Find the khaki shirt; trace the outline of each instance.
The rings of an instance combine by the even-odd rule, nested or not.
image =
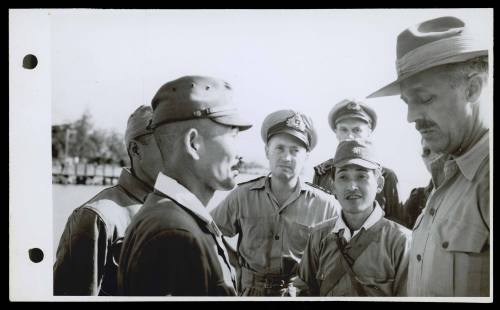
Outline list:
[[[340,230],[344,230],[344,237],[346,237],[347,245],[353,247],[357,246],[357,237],[363,234],[378,234],[375,238],[360,255],[355,261],[352,268],[368,296],[404,296],[406,292],[409,250],[411,239],[411,231],[400,225],[383,217],[384,213],[378,204],[361,229],[353,233],[351,238],[348,228],[341,217],[330,220],[317,226],[313,231],[307,245],[299,270],[299,279],[296,280],[295,285],[299,291],[299,295],[306,296],[354,296],[358,295],[350,280],[350,276],[347,272],[335,283],[331,283],[330,279],[332,271],[337,264],[341,264],[341,255],[336,242],[337,234]]]
[[[340,205],[334,197],[319,189],[300,181],[296,190],[281,207],[270,189],[270,177],[262,177],[255,180],[240,184],[237,189],[233,190],[211,213],[214,220],[224,235],[231,237],[239,233],[238,252],[243,266],[261,274],[287,274],[294,273],[297,266],[301,259],[307,240],[312,228],[317,224],[336,215],[340,209]]]
[[[117,288],[117,272],[121,243],[128,225],[141,206],[152,189],[133,175],[126,167],[122,171],[117,185],[103,190],[82,206],[73,211],[68,220],[58,246],[54,268],[54,295],[115,295]]]
[[[410,255],[408,286],[408,295],[413,296],[489,296],[489,259],[490,255],[489,244],[489,195],[489,133],[486,133],[477,144],[460,157],[446,161],[444,167],[444,181],[431,192],[425,208],[415,223],[413,235],[413,242]]]

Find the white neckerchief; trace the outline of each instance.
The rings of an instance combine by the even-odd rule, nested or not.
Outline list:
[[[367,230],[380,220],[384,215],[384,213],[380,206],[375,201],[375,207],[370,215],[359,229],[353,232],[352,237],[348,226],[340,215],[337,220],[333,229],[333,233],[338,233],[342,229],[344,229],[344,233],[343,236],[348,243],[354,236],[360,232],[363,227],[366,231]]]

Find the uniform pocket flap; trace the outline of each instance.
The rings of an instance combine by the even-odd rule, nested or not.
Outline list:
[[[442,250],[453,252],[480,253],[489,237],[489,231],[484,227],[468,223],[463,223],[449,219],[448,219],[438,226],[438,232],[440,239]]]

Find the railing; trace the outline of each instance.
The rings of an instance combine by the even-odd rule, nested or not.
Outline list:
[[[53,164],[52,169],[52,184],[71,184],[94,185],[113,185],[117,183],[121,171],[121,167],[114,165],[100,165],[94,164],[81,163],[77,164],[64,165]]]

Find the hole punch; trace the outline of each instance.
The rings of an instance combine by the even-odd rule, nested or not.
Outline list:
[[[32,248],[31,250],[30,248],[28,252],[30,260],[35,263],[38,263],[42,261],[44,257],[44,254],[42,250],[38,248]]]
[[[28,69],[33,69],[37,66],[38,62],[37,58],[35,55],[29,54],[23,58],[23,65],[22,63],[23,68]]]

